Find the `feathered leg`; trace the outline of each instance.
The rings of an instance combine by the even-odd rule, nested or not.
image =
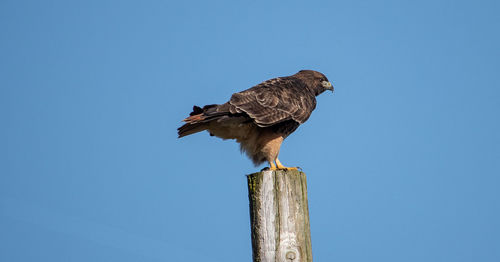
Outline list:
[[[263,146],[262,151],[270,165],[270,170],[297,170],[297,167],[287,167],[283,166],[281,162],[278,160],[278,156],[280,149],[280,147],[284,139],[281,135],[273,133],[267,133],[261,137],[266,141]]]

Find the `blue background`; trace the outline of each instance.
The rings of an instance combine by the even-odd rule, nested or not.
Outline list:
[[[244,175],[258,171],[232,141],[222,141],[202,133],[177,140],[176,129],[194,104],[226,103],[232,93],[243,90],[270,78],[293,74],[301,69],[315,69],[329,76],[337,92],[321,94],[313,116],[283,143],[280,158],[285,165],[302,167],[307,174],[314,261],[500,261],[500,36],[499,1],[110,1],[0,1],[0,261],[252,261],[246,179]]]

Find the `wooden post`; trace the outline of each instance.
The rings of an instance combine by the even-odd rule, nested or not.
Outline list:
[[[312,262],[312,255],[309,218],[308,210],[306,176],[303,172],[297,171],[264,171],[252,174],[247,176],[249,193],[252,244],[253,258],[253,262]]]

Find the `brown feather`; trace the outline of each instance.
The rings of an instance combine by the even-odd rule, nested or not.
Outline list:
[[[225,139],[235,139],[240,145],[241,151],[246,153],[256,166],[265,161],[276,161],[282,141],[308,119],[316,106],[316,97],[326,89],[321,85],[322,81],[328,81],[324,75],[318,72],[309,70],[303,70],[294,75],[286,77],[280,77],[265,81],[247,90],[233,94],[228,102],[220,105],[207,105],[203,107],[194,106],[190,116],[183,120],[186,124],[177,129],[180,137],[206,130],[212,135]]]

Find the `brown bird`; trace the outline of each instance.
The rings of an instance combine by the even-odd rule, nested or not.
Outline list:
[[[247,90],[233,94],[230,100],[223,104],[206,105],[202,108],[194,106],[190,116],[183,120],[186,124],[177,129],[179,138],[206,130],[212,135],[223,139],[235,139],[240,145],[241,151],[246,153],[256,166],[266,161],[270,164],[270,170],[283,169],[298,169],[283,166],[279,160],[278,156],[282,142],[287,137],[309,118],[316,105],[316,96],[327,90],[334,90],[332,85],[328,80],[326,76],[319,72],[310,70],[302,70],[291,76],[274,78],[263,82]]]

